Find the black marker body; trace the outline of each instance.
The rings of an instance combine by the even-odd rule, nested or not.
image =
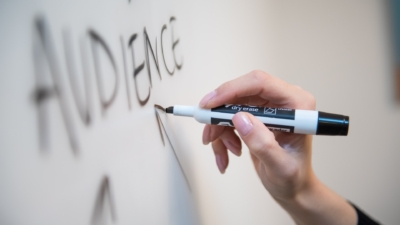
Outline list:
[[[194,117],[199,123],[212,124],[224,126],[233,126],[232,117],[239,112],[247,112],[253,115],[266,125],[270,130],[275,131],[304,134],[321,135],[332,135],[345,136],[348,134],[349,122],[349,117],[341,115],[315,111],[307,110],[298,110],[283,108],[260,107],[241,105],[225,105],[210,109],[204,109],[197,106],[184,106],[177,105],[166,109],[166,112],[172,114],[181,116]]]

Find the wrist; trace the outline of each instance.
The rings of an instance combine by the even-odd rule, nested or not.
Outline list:
[[[347,201],[324,185],[313,173],[309,179],[291,198],[281,199],[275,199],[290,215],[298,225],[307,224],[307,225],[318,224],[326,224],[355,225],[357,222],[357,215],[355,210]]]
[[[321,181],[317,178],[313,172],[311,172],[307,179],[293,194],[288,197],[284,198],[278,198],[274,197],[275,200],[284,208],[288,206],[293,207],[302,208],[306,209],[316,194],[322,190],[324,186]]]

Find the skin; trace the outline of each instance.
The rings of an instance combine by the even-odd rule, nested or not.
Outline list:
[[[344,199],[324,185],[316,176],[313,170],[311,161],[312,149],[312,136],[308,135],[277,132],[272,132],[251,114],[241,112],[232,117],[235,128],[211,125],[205,125],[203,133],[203,141],[205,145],[211,143],[216,159],[217,165],[221,173],[224,174],[229,163],[228,149],[238,157],[242,152],[242,141],[246,144],[250,152],[255,169],[265,188],[278,203],[287,211],[297,224],[302,225],[324,224],[357,225],[357,216],[354,208]],[[204,108],[211,108],[226,104],[237,104],[299,109],[315,110],[316,106],[315,98],[309,93],[296,86],[287,83],[262,71],[252,71],[252,72],[223,84],[215,90],[204,96],[199,105]]]

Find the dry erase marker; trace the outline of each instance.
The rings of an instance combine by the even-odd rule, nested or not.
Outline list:
[[[284,108],[261,107],[242,105],[225,105],[210,109],[205,109],[198,106],[189,106],[175,105],[166,109],[166,112],[178,116],[194,117],[199,123],[210,124],[225,126],[234,126],[232,122],[232,117],[239,112],[247,112],[253,115],[265,124],[270,130],[275,131],[304,134],[321,135],[332,135],[347,136],[349,127],[349,118],[348,116],[309,110],[299,110]]]

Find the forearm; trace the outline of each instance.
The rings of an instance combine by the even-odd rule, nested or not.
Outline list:
[[[287,211],[298,225],[318,225],[322,224],[327,225],[357,225],[357,215],[355,209],[344,199],[327,187],[313,175],[309,182],[299,192],[296,196],[291,199],[276,199],[279,204]]]

